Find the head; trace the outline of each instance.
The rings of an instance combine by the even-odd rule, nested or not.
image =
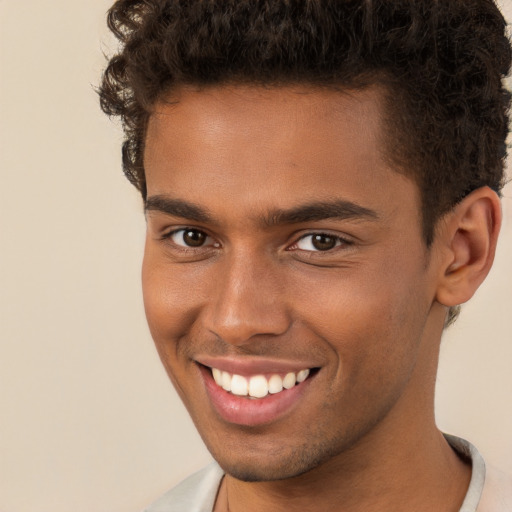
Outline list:
[[[126,176],[139,189],[145,201],[147,190],[143,156],[148,122],[155,104],[183,85],[206,86],[228,84],[256,84],[266,86],[305,84],[344,90],[359,90],[379,84],[385,92],[386,153],[395,170],[412,178],[420,188],[423,232],[426,245],[430,245],[438,219],[473,190],[486,185],[499,193],[504,183],[505,142],[508,126],[509,93],[502,86],[502,77],[508,73],[510,62],[510,45],[504,33],[505,21],[491,0],[440,2],[421,1],[417,2],[348,1],[260,2],[191,2],[118,0],[109,12],[108,25],[122,44],[122,51],[112,58],[105,72],[100,94],[102,109],[110,115],[121,117],[126,137],[123,147],[123,165]],[[448,321],[455,317],[458,308],[451,308]]]
[[[214,456],[243,479],[272,479],[298,475],[352,447],[385,420],[395,427],[416,408],[431,410],[436,356],[435,343],[446,312],[439,302],[440,293],[453,313],[457,294],[440,285],[439,269],[450,251],[442,249],[448,237],[462,262],[470,245],[473,264],[485,251],[486,243],[469,236],[481,222],[483,205],[496,202],[485,189],[499,193],[502,186],[509,96],[500,82],[510,67],[510,45],[504,33],[504,19],[490,0],[418,1],[138,1],[119,0],[110,11],[108,23],[123,45],[107,66],[100,92],[104,112],[120,116],[126,133],[122,161],[126,175],[142,194],[148,215],[148,239],[143,277],[147,317],[164,365]],[[311,376],[282,399],[264,399],[260,410],[231,413],[244,399],[220,397],[209,367],[231,374],[268,376],[309,368]],[[489,269],[488,257],[479,276]]]

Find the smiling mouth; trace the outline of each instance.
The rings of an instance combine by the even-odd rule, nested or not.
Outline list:
[[[303,369],[296,372],[289,372],[285,374],[274,374],[267,376],[260,374],[249,376],[245,376],[234,374],[215,368],[210,368],[214,380],[217,386],[234,395],[241,397],[245,397],[255,399],[262,399],[269,395],[275,395],[280,393],[284,390],[288,390],[305,381],[312,373],[316,369]]]
[[[311,393],[311,386],[322,367],[308,365],[303,361],[295,364],[291,361],[283,361],[268,359],[254,359],[212,358],[206,356],[196,360],[210,404],[223,421],[233,425],[241,425],[253,427],[271,424],[286,417],[303,402],[302,397]]]

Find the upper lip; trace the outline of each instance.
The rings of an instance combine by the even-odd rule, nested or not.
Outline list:
[[[211,368],[215,368],[229,373],[243,376],[247,376],[259,374],[281,374],[291,372],[295,372],[306,369],[311,369],[319,366],[309,361],[289,360],[265,358],[252,356],[244,357],[229,357],[207,356],[201,356],[194,359],[200,364]]]

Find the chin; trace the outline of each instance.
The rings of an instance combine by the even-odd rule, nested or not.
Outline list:
[[[284,480],[294,478],[310,471],[314,467],[300,468],[287,468],[261,465],[250,465],[246,463],[238,465],[223,466],[224,471],[231,476],[238,480],[246,482],[264,482]]]
[[[255,456],[244,454],[237,460],[224,456],[218,457],[213,454],[218,463],[227,474],[239,480],[247,482],[263,482],[284,480],[298,477],[316,468],[336,456],[339,453],[328,446],[321,444],[304,446],[294,450],[292,454],[279,453],[269,456],[262,451]]]

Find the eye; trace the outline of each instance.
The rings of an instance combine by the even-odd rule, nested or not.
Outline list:
[[[202,231],[196,229],[186,228],[182,228],[184,229],[179,229],[169,234],[168,238],[175,244],[182,247],[195,248],[202,247],[206,245],[211,245],[218,246],[218,244],[212,244],[212,239],[207,234]]]
[[[319,251],[326,252],[344,244],[349,246],[349,242],[346,241],[337,236],[324,233],[312,233],[314,234],[309,234],[302,237],[296,242],[292,248],[307,251]]]

